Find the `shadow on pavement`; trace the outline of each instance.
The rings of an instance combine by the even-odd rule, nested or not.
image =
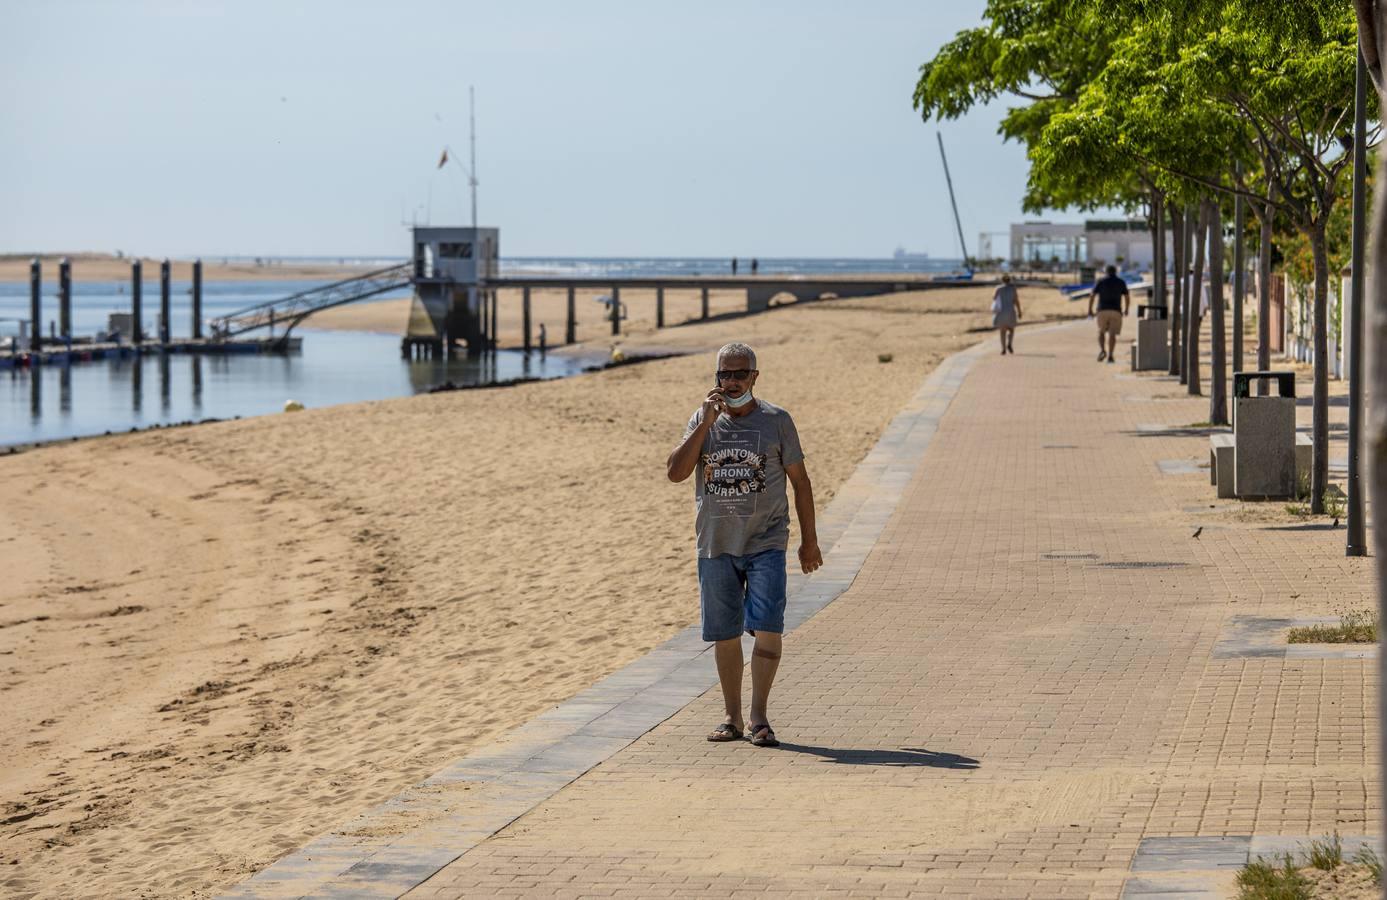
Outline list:
[[[1227,427],[1219,426],[1209,427],[1172,425],[1168,428],[1145,430],[1122,430],[1115,433],[1127,436],[1133,436],[1143,438],[1195,437],[1203,437],[1215,434],[1226,434],[1231,432]]]
[[[818,756],[836,764],[905,767],[915,766],[964,770],[975,770],[981,765],[978,760],[956,754],[936,752],[920,748],[903,748],[896,750],[844,749],[813,746],[782,742],[778,748],[782,751],[795,752]]]

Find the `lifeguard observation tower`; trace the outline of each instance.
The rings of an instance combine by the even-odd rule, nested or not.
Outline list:
[[[465,344],[468,356],[478,355],[493,345],[495,336],[494,289],[487,285],[498,276],[499,229],[478,227],[414,227],[413,232],[413,272],[414,302],[406,337],[406,344],[428,345],[450,355],[459,344]]]

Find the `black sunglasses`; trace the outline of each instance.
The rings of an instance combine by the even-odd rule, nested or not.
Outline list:
[[[753,372],[758,370],[748,369],[738,369],[736,370],[720,370],[716,372],[716,376],[719,381],[727,381],[731,380],[740,381],[744,381],[748,379]]]

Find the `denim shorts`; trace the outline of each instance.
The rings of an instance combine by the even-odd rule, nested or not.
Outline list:
[[[786,550],[772,549],[745,556],[726,554],[711,558],[699,558],[698,565],[703,640],[713,642],[739,637],[742,631],[783,633],[786,596]]]

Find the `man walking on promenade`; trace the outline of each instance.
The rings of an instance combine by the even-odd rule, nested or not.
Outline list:
[[[811,573],[823,564],[817,541],[812,490],[795,426],[788,412],[751,394],[758,376],[755,352],[744,343],[730,343],[719,349],[715,385],[689,420],[683,440],[667,459],[668,478],[677,484],[695,473],[696,529],[703,640],[715,643],[715,657],[727,714],[724,722],[707,735],[708,741],[723,742],[742,739],[745,726],[742,713],[742,630],[755,637],[752,659],[752,696],[748,732],[754,746],[778,746],[767,712],[768,699],[781,654],[784,617],[789,520],[785,481],[793,485],[801,540],[798,552],[802,572]]]
[[[1117,275],[1116,266],[1109,265],[1106,269],[1106,275],[1095,284],[1089,298],[1088,317],[1094,316],[1094,300],[1098,301],[1097,325],[1100,350],[1097,360],[1115,363],[1114,353],[1117,338],[1121,331],[1123,321],[1130,307],[1130,295],[1126,282]]]

